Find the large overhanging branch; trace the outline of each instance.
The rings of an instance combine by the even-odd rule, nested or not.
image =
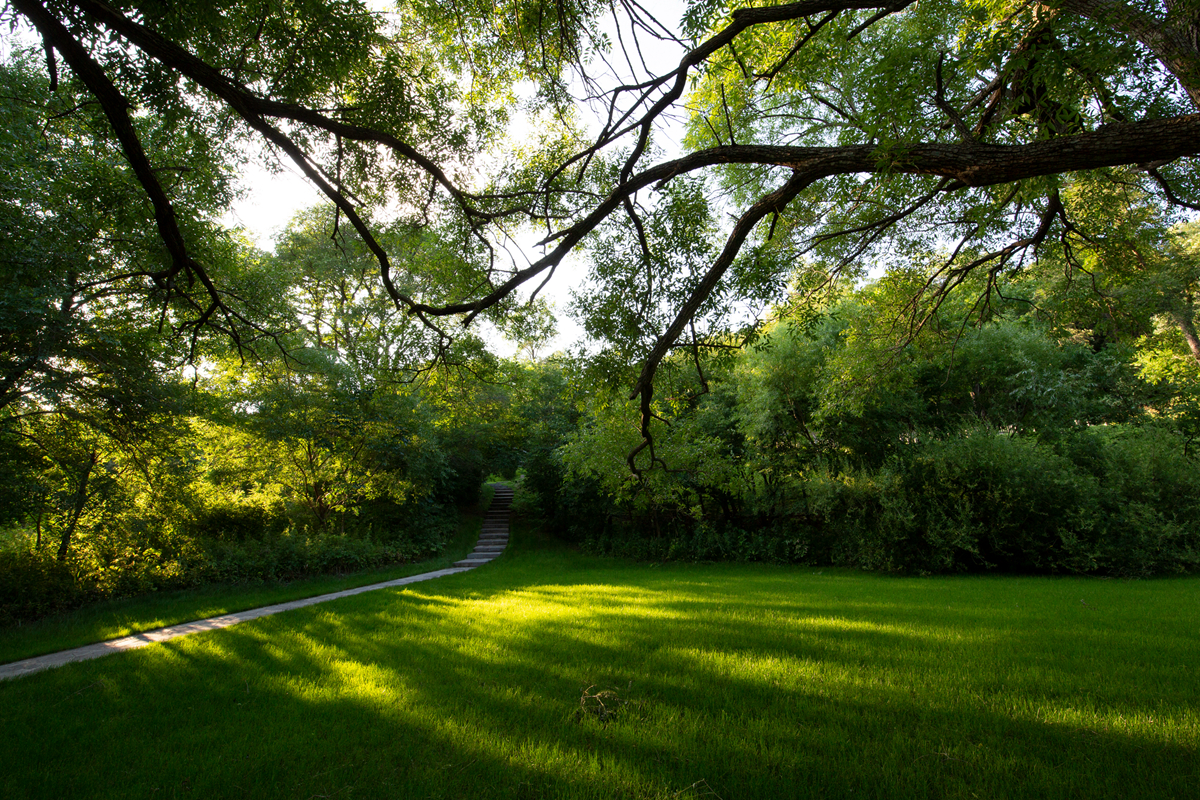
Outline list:
[[[14,0],[13,6],[29,19],[42,36],[46,45],[58,51],[72,70],[97,99],[137,179],[151,202],[159,235],[171,259],[171,266],[147,276],[169,296],[178,296],[197,313],[197,318],[189,324],[194,332],[206,325],[214,327],[232,338],[239,348],[243,345],[240,329],[249,329],[264,333],[259,327],[229,306],[203,267],[189,254],[173,205],[157,178],[129,116],[129,103],[99,65],[65,27],[36,0]],[[182,275],[188,281],[199,280],[208,298],[203,305],[186,292],[177,291],[177,282]],[[224,322],[215,322],[219,316]]]
[[[737,221],[721,253],[677,312],[676,317],[645,359],[642,371],[630,397],[640,396],[642,444],[628,455],[628,463],[636,474],[636,457],[643,448],[652,445],[653,439],[650,430],[652,415],[653,380],[658,367],[685,328],[690,324],[700,307],[718,285],[758,223],[768,215],[778,215],[802,191],[823,176],[818,168],[796,169],[784,186],[760,199]]]
[[[408,143],[389,133],[335,119],[315,109],[262,97],[228,77],[191,53],[105,4],[94,0],[75,0],[75,5],[157,61],[196,83],[223,101],[249,124],[255,118],[275,118],[306,124],[347,140],[380,144],[421,168],[461,204],[465,213],[472,216],[483,215],[468,203],[470,195],[457,187],[437,164]]]
[[[943,179],[935,194],[1105,167],[1138,164],[1170,191],[1155,169],[1177,158],[1200,154],[1200,114],[1111,124],[1092,132],[1066,133],[1020,145],[983,144],[944,98],[939,62],[937,104],[963,134],[959,142],[920,141],[826,147],[796,147],[731,143],[642,168],[653,125],[682,97],[694,70],[752,26],[802,20],[820,15],[817,31],[839,13],[860,10],[875,10],[847,36],[910,6],[914,0],[819,0],[736,10],[727,25],[684,55],[676,69],[638,84],[617,87],[609,93],[607,117],[596,140],[556,166],[540,190],[548,210],[557,178],[576,164],[582,172],[600,150],[620,141],[633,141],[614,189],[545,241],[549,252],[482,296],[444,305],[427,304],[400,292],[391,280],[390,260],[339,183],[324,175],[313,159],[278,124],[281,120],[348,141],[379,145],[419,169],[454,200],[472,229],[503,217],[524,214],[531,220],[538,193],[512,193],[484,197],[463,191],[438,164],[395,134],[344,121],[319,110],[263,97],[164,37],[99,0],[76,0],[74,6],[124,42],[211,93],[257,132],[288,155],[349,219],[379,262],[384,283],[393,299],[432,326],[432,318],[464,315],[464,324],[513,295],[526,282],[549,275],[575,247],[615,213],[630,209],[638,192],[692,172],[737,164],[779,168],[792,171],[787,184],[757,201],[738,219],[722,251],[649,354],[633,394],[642,397],[644,435],[648,436],[649,407],[655,370],[693,316],[713,292],[759,222],[803,197],[806,191],[824,179],[840,175],[867,174],[927,175]],[[188,254],[169,198],[155,177],[128,115],[127,102],[81,42],[37,0],[13,0],[13,7],[28,18],[99,100],[136,175],[154,206],[160,234],[174,263],[168,279],[182,270],[201,279],[216,302],[220,295]],[[1172,28],[1116,0],[1049,0],[1049,5],[1101,22],[1149,47],[1200,107],[1195,21],[1191,17]],[[218,304],[202,310],[202,320],[227,309]],[[634,97],[629,109],[617,111],[621,97]],[[505,203],[500,210],[484,210],[483,203]],[[802,35],[785,59],[810,39]]]
[[[583,219],[552,237],[556,244],[551,251],[479,300],[442,306],[418,304],[419,311],[435,316],[467,314],[467,321],[511,295],[520,286],[552,268],[636,192],[698,170],[732,164],[774,166],[801,171],[815,180],[845,174],[888,173],[938,176],[953,181],[947,188],[980,187],[1057,174],[1123,165],[1174,160],[1184,156],[1200,154],[1200,114],[1173,118],[1107,125],[1101,130],[1018,145],[1005,146],[976,143],[913,143],[881,148],[869,145],[837,147],[799,147],[756,145],[730,145],[706,149],[647,168],[619,185]]]
[[[287,155],[308,178],[345,214],[379,263],[383,284],[395,301],[415,314],[444,339],[447,335],[423,314],[413,299],[397,289],[391,277],[391,265],[387,254],[340,185],[335,187],[300,146],[269,120],[280,119],[306,124],[348,140],[381,144],[424,170],[456,200],[467,217],[479,223],[515,212],[483,212],[473,205],[471,196],[457,188],[437,164],[394,135],[337,120],[313,109],[260,97],[177,45],[104,4],[90,0],[79,0],[75,5],[163,65],[192,80],[225,102],[246,124]],[[240,344],[239,327],[255,328],[252,322],[228,307],[203,267],[192,258],[178,224],[175,208],[158,180],[128,114],[129,103],[77,38],[38,0],[15,0],[13,6],[42,34],[45,45],[57,51],[99,101],[137,179],[153,205],[159,233],[173,262],[169,269],[150,276],[171,293],[178,274],[199,280],[211,298],[207,307],[198,306],[186,293],[176,293],[197,310],[198,318],[189,324],[195,330],[211,324],[215,313],[223,316],[227,324],[216,326]]]
[[[651,432],[653,381],[659,365],[695,314],[719,284],[755,226],[768,215],[777,214],[817,180],[839,174],[887,172],[939,176],[952,182],[943,186],[943,191],[1001,184],[1050,175],[1136,163],[1157,152],[1165,161],[1200,152],[1200,114],[1181,117],[1107,126],[1101,131],[1013,146],[986,145],[973,142],[954,144],[928,143],[894,148],[884,154],[874,147],[810,148],[728,146],[697,153],[647,172],[667,171],[662,181],[691,170],[718,163],[751,163],[790,167],[795,171],[785,186],[756,202],[737,222],[723,250],[646,357],[630,398],[640,396],[642,443],[628,455],[630,466],[636,474],[635,457],[646,448],[654,448]],[[960,279],[975,266],[999,259],[1002,263],[1016,250],[1042,242],[1053,218],[1062,212],[1056,198],[1043,216],[1034,237],[1011,244],[1001,252],[982,257],[960,273]],[[649,184],[644,173],[640,185]]]
[[[916,0],[894,0],[890,3],[879,0],[808,0],[802,2],[755,8],[738,9],[733,12],[731,22],[699,45],[686,53],[675,70],[635,85],[620,86],[610,91],[606,122],[592,146],[564,162],[551,176],[551,180],[581,160],[585,166],[602,149],[636,131],[638,139],[621,172],[622,181],[629,179],[637,163],[645,153],[654,123],[683,96],[690,72],[726,46],[730,46],[741,33],[753,26],[800,20],[819,14],[836,14],[847,11],[880,9],[880,13],[870,19],[872,23],[889,14],[898,12],[911,5]],[[635,102],[621,114],[615,108],[622,93],[639,93]],[[634,115],[660,90],[667,86],[671,87],[638,118]]]
[[[796,3],[735,10],[730,23],[688,53],[673,72],[636,87],[620,87],[613,91],[613,103],[621,91],[639,89],[649,92],[670,82],[672,87],[635,120],[629,116],[651,96],[645,93],[620,120],[611,120],[592,147],[564,163],[561,168],[636,130],[639,138],[625,164],[620,185],[587,216],[550,238],[557,243],[552,251],[481,298],[448,305],[421,304],[387,286],[395,300],[415,313],[436,316],[467,314],[467,322],[511,294],[518,286],[552,268],[589,233],[639,189],[697,169],[732,163],[814,168],[826,175],[885,171],[942,175],[970,187],[1059,172],[1131,163],[1160,163],[1195,151],[1185,143],[1195,133],[1187,119],[1136,123],[1114,126],[1097,133],[1015,147],[934,143],[895,145],[887,153],[865,145],[841,148],[797,148],[739,145],[708,149],[634,173],[633,169],[643,154],[652,123],[683,94],[689,72],[752,26],[804,19],[814,15],[877,9],[871,20],[908,8],[912,0],[808,0]],[[338,120],[314,109],[261,97],[175,44],[98,0],[76,0],[75,6],[143,52],[213,93],[260,133],[280,147],[282,133],[267,120],[278,119],[304,124],[348,140],[380,144],[420,168],[455,199],[466,217],[478,222],[521,211],[518,207],[487,213],[475,207],[476,197],[459,189],[439,166],[408,143],[391,134]],[[310,158],[296,146],[282,148],[344,212],[354,208],[339,188],[317,178]],[[28,17],[56,23],[66,37],[62,45],[87,53],[36,0],[15,0],[14,7]],[[1110,0],[1064,0],[1063,5],[1078,13],[1096,14],[1125,7]],[[386,281],[390,268],[386,255],[359,218],[355,225],[379,260]],[[160,187],[134,167],[157,209],[169,206]],[[160,228],[173,255],[182,245],[169,223]]]

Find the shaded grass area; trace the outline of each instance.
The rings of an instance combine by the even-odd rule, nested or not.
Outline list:
[[[841,571],[742,565],[649,565],[583,557],[517,527],[508,553],[478,570],[400,589],[382,590],[0,684],[0,796],[7,797],[702,797],[1100,797],[1195,798],[1200,734],[1195,667],[1200,663],[1198,579],[1131,582],[1034,578],[891,578]]]
[[[441,569],[464,557],[474,546],[479,534],[483,514],[493,495],[492,486],[484,486],[478,507],[464,509],[457,533],[440,557],[419,562],[342,575],[325,575],[287,582],[258,582],[230,585],[211,585],[104,602],[30,623],[0,628],[0,664],[125,636],[166,626],[323,594]]]

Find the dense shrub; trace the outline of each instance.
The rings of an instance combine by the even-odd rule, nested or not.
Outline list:
[[[1200,477],[1182,452],[1181,443],[1163,429],[1114,427],[1080,431],[1058,447],[1009,434],[980,430],[961,438],[934,442],[895,457],[874,477],[875,514],[850,515],[858,546],[843,548],[843,560],[872,568],[927,572],[988,569],[1023,572],[1057,572],[1145,575],[1195,570],[1200,536]]]
[[[881,514],[874,532],[864,532],[865,539],[874,534],[879,540],[863,550],[858,561],[868,567],[911,571],[938,572],[995,567],[1007,571],[1090,571],[1088,540],[1091,521],[1087,509],[1097,493],[1096,480],[1079,473],[1069,461],[1031,439],[980,429],[965,437],[939,441],[894,456],[879,474]]]
[[[369,508],[366,513],[377,536],[294,532],[272,533],[270,528],[240,529],[244,535],[196,536],[164,535],[165,527],[152,520],[145,525],[131,524],[127,519],[122,527],[96,532],[76,547],[66,562],[57,561],[53,547],[34,549],[19,547],[0,551],[0,625],[41,617],[98,601],[205,584],[294,579],[317,574],[353,572],[429,558],[443,551],[458,517],[441,507],[430,502],[414,504],[402,516],[397,508]]]
[[[1111,574],[1135,576],[1200,570],[1200,470],[1196,461],[1185,456],[1186,440],[1165,426],[1148,426],[1139,428],[1114,427],[1089,431],[1075,437],[1064,450],[1079,470],[1096,476],[1099,490],[1091,506],[1094,517],[1093,556],[1097,569]]]
[[[732,514],[710,504],[708,512],[614,504],[592,479],[567,480],[557,497],[557,518],[589,520],[591,527],[581,541],[591,552],[640,558],[702,561],[737,560],[841,564],[877,570],[922,574],[990,570],[1027,573],[1060,573],[1144,576],[1194,571],[1200,567],[1200,473],[1184,454],[1182,439],[1161,427],[1110,426],[1084,430],[1052,443],[979,427],[967,435],[912,444],[898,450],[877,468],[840,462],[810,471],[800,481],[785,511],[758,512],[766,506],[744,497]],[[607,501],[607,516],[596,512]]]
[[[1134,576],[1193,571],[1200,567],[1200,473],[1188,453],[1195,440],[1186,401],[1195,394],[1195,361],[1180,341],[1166,343],[1152,362],[1137,359],[1132,344],[1065,334],[1024,309],[964,327],[965,306],[943,319],[937,309],[920,332],[898,346],[893,325],[912,311],[902,274],[836,297],[822,313],[772,322],[754,346],[721,348],[704,365],[698,352],[671,355],[656,374],[647,448],[639,406],[620,395],[590,397],[582,420],[550,453],[537,453],[525,467],[550,525],[594,552],[653,558],[827,563],[898,572],[938,573],[988,570]]]
[[[10,624],[17,621],[32,619],[76,607],[94,598],[95,593],[77,582],[68,565],[58,562],[48,550],[36,551],[0,551],[0,624]]]
[[[288,520],[281,503],[277,508],[255,503],[237,503],[224,498],[217,502],[204,507],[193,516],[191,527],[195,535],[222,541],[244,542],[280,534],[288,527]]]
[[[411,543],[384,544],[368,540],[326,534],[313,537],[284,536],[268,541],[233,544],[225,542],[208,542],[187,566],[189,574],[204,582],[230,583],[271,580],[290,580],[314,574],[355,572],[391,564],[408,562],[433,554]]]

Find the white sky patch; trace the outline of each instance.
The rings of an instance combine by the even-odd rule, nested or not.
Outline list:
[[[279,173],[273,173],[256,160],[250,160],[239,181],[243,194],[232,205],[221,221],[227,226],[246,229],[255,245],[266,251],[273,251],[276,238],[299,211],[326,202],[323,194],[289,163]]]

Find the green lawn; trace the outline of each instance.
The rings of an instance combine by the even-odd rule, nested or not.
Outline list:
[[[484,486],[478,508],[464,509],[457,534],[442,556],[421,562],[346,575],[327,575],[287,582],[269,582],[206,586],[194,589],[171,591],[101,603],[25,625],[0,628],[0,664],[176,624],[308,597],[445,568],[473,549],[479,534],[483,510],[491,500],[492,487]]]
[[[333,797],[558,798],[980,797],[1189,798],[1200,796],[1200,579],[1131,582],[1040,578],[888,578],[845,571],[739,565],[647,565],[579,556],[518,527],[508,554],[475,571],[401,589],[383,590],[0,684],[0,797]],[[584,692],[599,694],[612,714],[603,719]]]

